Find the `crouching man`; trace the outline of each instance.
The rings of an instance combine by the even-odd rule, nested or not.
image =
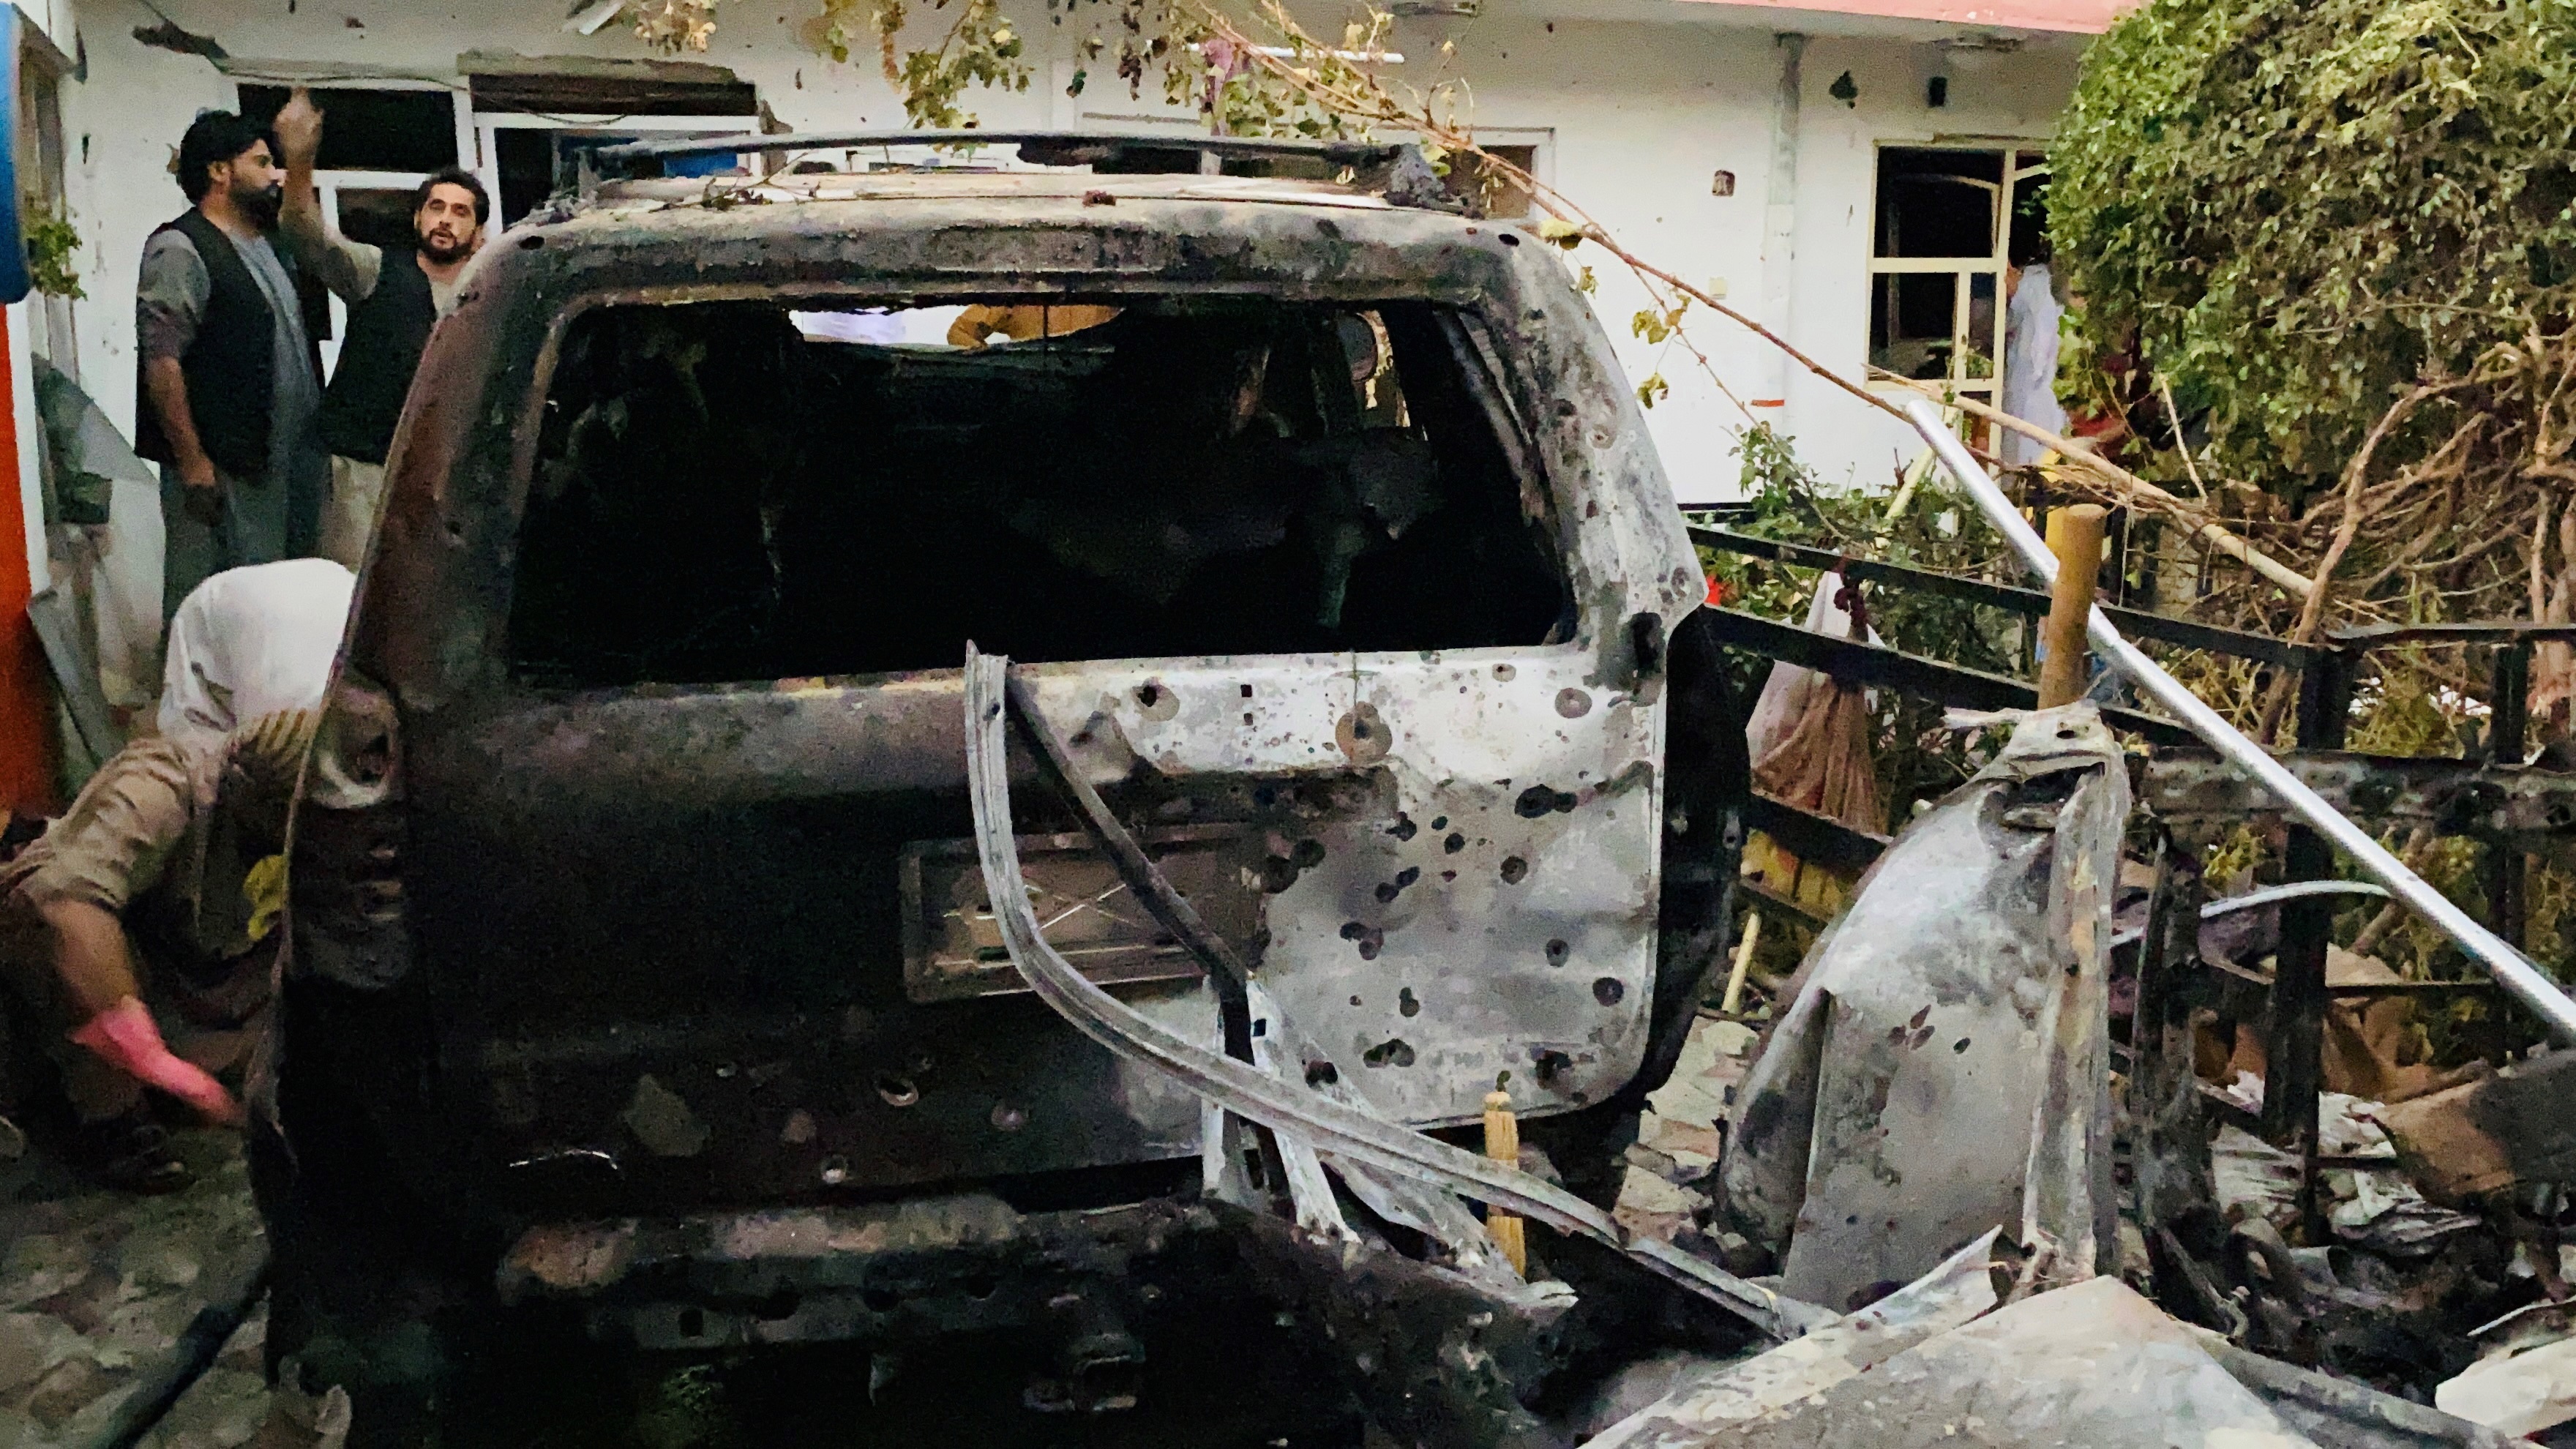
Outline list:
[[[87,1176],[127,1191],[166,1192],[185,1186],[190,1175],[152,1111],[148,1091],[166,1092],[209,1122],[238,1126],[243,1109],[204,1064],[230,1065],[245,1056],[270,1000],[274,926],[284,899],[284,829],[339,637],[337,627],[305,616],[347,612],[352,580],[334,564],[312,559],[214,575],[180,609],[164,706],[165,734],[132,742],[100,769],[61,818],[0,868],[0,976],[56,1065],[75,1120],[70,1157]],[[317,589],[313,570],[337,575]]]
[[[194,757],[172,741],[152,737],[132,743],[101,768],[65,815],[0,871],[0,975],[29,1010],[35,1036],[49,1048],[77,1122],[71,1153],[76,1168],[112,1186],[139,1192],[173,1191],[189,1177],[147,1104],[146,1088],[168,1092],[211,1122],[239,1125],[240,1105],[210,1072],[172,1053],[146,1000],[147,993],[199,1036],[247,1032],[269,995],[266,962],[250,958],[275,916],[260,896],[283,893],[277,868],[248,870],[237,886],[241,902],[204,899],[212,804],[219,789],[240,799],[267,796],[278,839],[312,714],[270,715],[232,738],[218,758]],[[208,927],[222,940],[202,951]],[[245,819],[251,836],[269,833]]]

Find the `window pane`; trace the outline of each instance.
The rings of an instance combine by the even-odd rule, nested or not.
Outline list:
[[[2046,196],[2049,178],[2046,172],[2018,177],[2011,226],[2009,259],[2012,265],[2024,267],[2049,259],[2051,253],[2047,237]]]
[[[1456,197],[1480,199],[1489,218],[1514,219],[1530,216],[1532,200],[1528,192],[1502,175],[1492,174],[1479,158],[1461,154],[1452,158],[1450,169],[1444,178],[1447,190]],[[1534,171],[1537,146],[1496,144],[1484,148],[1493,156],[1526,172]]]
[[[415,246],[413,189],[341,189],[336,192],[340,231],[350,239],[383,248],[404,250]]]
[[[571,326],[549,391],[512,605],[512,650],[522,675],[549,684],[696,683],[956,667],[968,640],[1028,661],[1470,647],[1542,642],[1567,606],[1548,521],[1523,514],[1525,441],[1510,436],[1460,315],[1409,302],[1375,308],[1144,295],[1044,303],[1001,297],[937,308],[765,302],[599,307]]]
[[[2003,178],[2003,157],[2001,152],[1890,148],[1879,152],[1875,254],[1882,257],[1988,257],[1996,251],[1995,211]]]
[[[316,161],[317,169],[427,173],[458,163],[454,104],[448,91],[384,90],[328,87],[313,90],[314,103],[325,113],[324,135]],[[283,86],[243,85],[240,89],[242,114],[265,125],[284,105],[290,92]]]
[[[1910,378],[1935,379],[1952,376],[1951,356],[1957,325],[1959,273],[1907,273],[1873,276],[1870,358],[1872,365]]]
[[[1995,353],[1998,346],[1997,327],[2001,319],[1997,303],[1997,276],[1991,272],[1969,276],[1970,295],[1967,320],[1962,339],[1965,349],[1959,376],[1970,379],[1991,379],[1996,376]]]

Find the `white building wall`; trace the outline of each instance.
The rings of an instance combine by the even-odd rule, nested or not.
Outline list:
[[[132,437],[136,376],[132,298],[143,242],[151,231],[187,206],[170,170],[178,140],[199,110],[231,104],[233,90],[204,59],[143,46],[132,38],[134,30],[160,21],[134,0],[82,0],[78,7],[79,40],[86,51],[86,79],[63,86],[67,205],[83,239],[79,273],[87,299],[79,305],[80,372],[84,386],[112,420]]]
[[[1881,145],[2008,138],[2044,141],[2072,90],[2081,39],[2053,38],[2017,53],[1952,60],[1947,105],[1937,111],[1925,105],[1929,45],[1917,43],[1818,37],[1805,52],[1797,228],[1797,344],[1812,357],[1850,379],[1865,377],[1869,328],[1868,266],[1872,249],[1876,153]],[[1791,374],[1781,429],[1795,437],[1800,455],[1831,482],[1881,489],[1923,446],[1910,428],[1802,369]],[[1850,106],[1830,96],[1831,85],[1848,70],[1859,93]],[[1912,394],[1905,388],[1875,389],[1898,401]]]
[[[1771,99],[1778,63],[1767,32],[1702,26],[1529,19],[1481,22],[1462,28],[1457,70],[1473,82],[1473,118],[1479,126],[1551,129],[1551,182],[1633,253],[1746,309],[1758,309]],[[1632,334],[1632,318],[1648,304],[1645,288],[1607,251],[1587,245],[1568,255],[1568,264],[1593,268],[1596,307],[1632,383],[1659,374],[1672,389],[1646,416],[1679,497],[1696,502],[1732,496],[1737,469],[1729,454],[1736,431],[1753,416],[1724,394],[1749,402],[1759,397],[1766,346],[1739,327],[1695,308],[1686,322],[1688,339],[1709,357],[1704,369],[1680,340],[1651,345]],[[1409,61],[1437,53],[1432,34],[1398,36]],[[1712,195],[1713,178],[1722,169],[1735,175],[1734,195]]]
[[[1605,21],[1490,13],[1480,21],[1406,21],[1394,39],[1408,63],[1389,72],[1402,85],[1426,88],[1448,75],[1472,81],[1472,119],[1510,142],[1544,141],[1541,173],[1639,255],[1759,312],[1773,101],[1781,55],[1771,31],[1799,22],[1797,13],[1697,5],[1672,7],[1686,21]],[[2042,136],[2071,85],[2076,46],[2052,41],[1974,71],[1955,64],[1947,110],[1923,107],[1921,42],[1817,37],[1806,48],[1797,206],[1795,342],[1828,364],[1860,377],[1867,341],[1866,261],[1876,144],[1954,134]],[[234,104],[234,85],[205,60],[138,44],[132,32],[159,19],[135,0],[76,0],[89,79],[65,88],[70,201],[83,232],[89,296],[80,327],[84,380],[113,417],[129,427],[133,414],[132,274],[145,236],[185,204],[167,169],[177,139],[198,109]],[[561,6],[514,0],[347,0],[296,7],[242,0],[160,0],[172,20],[218,40],[243,72],[262,60],[328,61],[453,82],[462,50],[639,57],[644,51],[618,24],[585,39],[560,29]],[[1713,501],[1735,493],[1734,435],[1753,418],[1777,422],[1829,479],[1879,484],[1902,445],[1896,427],[1820,381],[1793,372],[1782,407],[1739,407],[1680,344],[1648,345],[1629,334],[1644,292],[1608,254],[1587,246],[1567,258],[1597,275],[1597,308],[1633,381],[1659,371],[1672,390],[1647,416],[1682,500]],[[797,39],[805,0],[737,0],[722,7],[714,49],[700,59],[730,67],[794,130],[902,125],[901,107],[867,55],[844,67],[816,56]],[[1084,112],[1132,109],[1114,79],[1101,74],[1080,102],[1059,93],[1075,30],[1045,25],[1043,6],[1020,2],[1038,76],[1026,95],[973,92],[968,103],[989,127],[1102,125]],[[1689,333],[1740,403],[1761,402],[1776,379],[1765,343],[1720,318],[1698,316]],[[1855,108],[1826,94],[1846,68],[1861,91]],[[1734,173],[1733,196],[1711,195],[1718,171]],[[1455,60],[1441,60],[1441,39],[1457,40]]]

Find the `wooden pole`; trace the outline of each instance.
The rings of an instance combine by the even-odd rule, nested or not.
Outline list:
[[[1762,927],[1762,918],[1758,912],[1748,912],[1746,928],[1730,970],[1720,1006],[1720,1014],[1732,1017],[1740,1011],[1743,993]]]
[[[2086,688],[2086,627],[2103,553],[2106,509],[2096,504],[2076,504],[2051,511],[2046,539],[2059,567],[2042,636],[2046,651],[2041,667],[2038,702],[2043,709],[2061,706],[2081,698]]]
[[[1516,1117],[1507,1093],[1498,1089],[1484,1097],[1484,1149],[1486,1157],[1517,1166],[1519,1161],[1519,1142]],[[1527,1255],[1523,1220],[1517,1216],[1489,1210],[1485,1224],[1490,1236],[1517,1274],[1527,1277]]]

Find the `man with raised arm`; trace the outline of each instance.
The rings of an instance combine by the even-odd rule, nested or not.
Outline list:
[[[348,305],[350,321],[321,410],[320,433],[332,456],[330,493],[322,528],[320,553],[354,570],[363,560],[382,496],[384,467],[408,390],[435,322],[453,308],[461,274],[481,243],[490,205],[484,186],[470,174],[453,166],[428,177],[415,192],[412,217],[413,247],[382,248],[346,238],[322,214],[312,175],[325,117],[300,86],[274,120],[287,168],[281,230],[298,262]]]

